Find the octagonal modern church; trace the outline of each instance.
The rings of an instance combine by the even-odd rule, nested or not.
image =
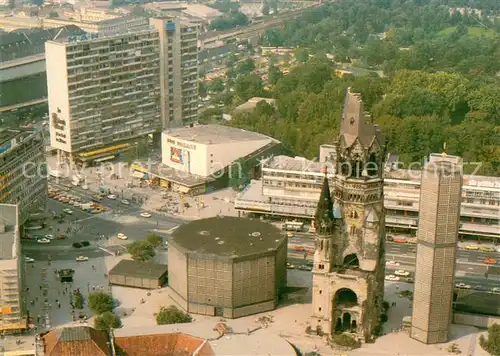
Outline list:
[[[385,218],[383,202],[383,160],[386,145],[384,137],[376,126],[371,123],[371,118],[364,110],[360,95],[353,93],[349,89],[347,93],[339,135],[335,143],[333,193],[325,176],[314,223],[317,233],[313,272],[313,314],[319,327],[326,333],[345,332],[355,333],[362,341],[371,341],[380,322],[384,291],[384,275],[385,269],[384,252]]]
[[[169,241],[168,262],[168,270],[170,297],[181,307],[189,313],[235,318],[272,310],[277,306],[279,294],[286,285],[287,236],[274,226],[263,221],[232,217],[216,217],[193,221],[179,227],[173,234]]]

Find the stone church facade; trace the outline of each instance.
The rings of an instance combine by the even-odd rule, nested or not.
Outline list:
[[[385,152],[385,139],[377,127],[371,123],[371,118],[364,110],[363,103],[359,94],[351,93],[349,88],[346,98],[339,136],[335,143],[335,178],[332,193],[325,175],[314,224],[317,232],[313,272],[313,315],[317,320],[316,327],[321,327],[322,331],[329,334],[337,332],[351,332],[363,341],[369,341],[373,339],[375,328],[379,325],[384,293],[384,280],[385,264],[384,255],[385,217],[383,203],[383,160]]]

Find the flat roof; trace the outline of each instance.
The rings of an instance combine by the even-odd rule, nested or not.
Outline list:
[[[122,275],[126,275],[132,277],[147,278],[151,278],[158,279],[164,275],[168,270],[168,266],[164,264],[158,264],[150,262],[144,262],[129,260],[122,260],[113,268],[112,268],[109,274]]]
[[[180,226],[171,236],[171,240],[174,244],[189,251],[204,254],[210,254],[229,257],[236,257],[255,254],[273,250],[277,248],[283,241],[287,237],[277,227],[263,221],[244,218],[232,217],[213,217],[211,218],[196,220]]]
[[[15,258],[16,250],[14,245],[16,237],[15,233],[16,231],[16,227],[18,224],[18,210],[16,205],[8,204],[0,204],[0,225],[5,226],[5,232],[0,232],[0,260],[7,260]]]
[[[164,131],[164,134],[177,139],[209,145],[212,144],[220,144],[247,141],[258,141],[265,140],[280,142],[272,138],[262,134],[246,130],[223,125],[218,125],[215,124],[211,125],[199,125],[192,127],[175,128],[173,129]]]

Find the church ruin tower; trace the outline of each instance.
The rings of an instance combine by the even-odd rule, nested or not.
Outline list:
[[[322,229],[317,216],[316,221],[318,234],[313,273],[313,313],[323,331],[332,333],[347,331],[355,333],[364,341],[371,340],[375,329],[379,322],[382,307],[384,288],[384,272],[385,266],[383,246],[385,219],[383,203],[383,159],[385,151],[385,139],[377,127],[372,124],[370,115],[364,111],[363,103],[359,94],[353,93],[348,89],[338,138],[335,143],[335,162],[336,170],[333,197],[337,208],[333,209],[331,227],[327,230]],[[321,199],[325,199],[321,194],[317,215],[321,215],[320,208],[325,205]],[[329,263],[322,262],[327,256]],[[329,247],[326,253],[325,244]]]

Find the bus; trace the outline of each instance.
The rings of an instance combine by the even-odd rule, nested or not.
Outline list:
[[[304,225],[304,223],[302,222],[292,221],[288,221],[283,224],[283,230],[288,231],[294,231],[298,232],[303,231]]]

